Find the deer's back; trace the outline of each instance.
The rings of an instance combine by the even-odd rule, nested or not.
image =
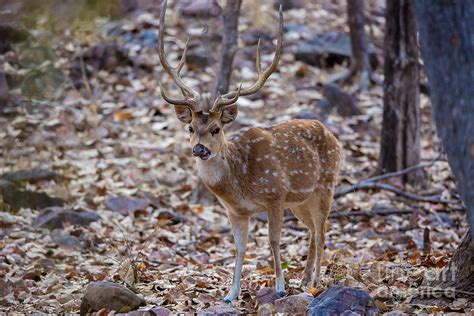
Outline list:
[[[311,120],[295,120],[272,126],[264,129],[256,128],[251,128],[233,138],[235,157],[241,157],[231,164],[244,195],[249,197],[257,203],[263,205],[274,203],[299,203],[307,199],[317,191],[324,193],[331,194],[336,181],[340,159],[340,150],[336,138],[319,121]]]

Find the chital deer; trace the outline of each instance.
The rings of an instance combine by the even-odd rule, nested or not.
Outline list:
[[[320,267],[325,239],[325,223],[332,204],[332,198],[340,161],[340,150],[337,140],[318,120],[295,120],[265,128],[247,128],[227,140],[224,134],[223,127],[235,120],[237,113],[236,101],[241,96],[249,95],[258,91],[276,68],[281,54],[283,31],[283,19],[281,9],[279,15],[279,30],[275,56],[269,68],[262,71],[260,63],[260,54],[258,46],[256,65],[258,76],[257,82],[247,89],[240,88],[236,91],[217,97],[210,111],[206,112],[199,109],[200,97],[196,91],[186,85],[179,75],[185,61],[186,47],[177,67],[171,67],[165,58],[164,45],[166,0],[164,0],[160,17],[159,42],[159,57],[163,67],[182,91],[184,99],[173,99],[168,97],[161,86],[161,92],[165,101],[174,105],[178,120],[188,124],[193,155],[196,159],[198,173],[202,180],[226,208],[231,225],[236,247],[236,264],[231,288],[224,300],[228,303],[238,296],[240,291],[241,272],[245,254],[250,216],[263,211],[268,212],[270,246],[273,254],[276,279],[276,290],[280,296],[284,296],[285,282],[281,266],[279,245],[284,211],[287,207],[309,228],[309,249],[304,273],[303,284],[310,287],[319,282]]]

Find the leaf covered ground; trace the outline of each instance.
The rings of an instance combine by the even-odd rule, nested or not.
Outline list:
[[[35,31],[36,40],[15,52],[12,58],[3,57],[1,68],[16,76],[26,76],[34,70],[41,76],[25,81],[13,93],[19,101],[7,103],[8,112],[0,117],[0,173],[39,168],[52,170],[61,175],[59,179],[20,184],[23,188],[63,199],[67,210],[96,212],[101,218],[87,226],[69,224],[54,230],[39,228],[32,223],[41,212],[27,207],[11,213],[2,203],[0,253],[0,311],[25,313],[35,311],[50,313],[78,312],[84,288],[90,281],[109,280],[126,283],[144,296],[149,306],[162,305],[176,312],[198,311],[221,301],[231,282],[234,256],[233,241],[224,209],[199,183],[184,125],[178,122],[171,107],[160,98],[159,82],[176,92],[159,64],[156,48],[157,16],[159,9],[154,9],[111,20],[96,19],[91,30],[79,30],[80,34],[64,32],[48,40],[48,54],[41,55],[43,41],[51,36],[41,20]],[[419,306],[409,303],[425,278],[436,276],[446,264],[467,229],[466,216],[456,190],[453,175],[442,155],[426,172],[424,186],[403,188],[418,195],[439,196],[443,203],[424,203],[405,199],[384,191],[362,191],[346,195],[336,200],[327,228],[321,290],[335,283],[359,287],[370,293],[382,311],[467,311],[467,299],[457,299],[447,307]],[[239,118],[225,133],[250,125],[263,126],[292,119],[305,108],[317,111],[322,96],[315,85],[345,66],[321,69],[295,60],[294,52],[299,42],[312,35],[295,28],[285,34],[284,52],[278,68],[257,97],[239,99]],[[353,184],[372,175],[376,171],[382,120],[382,88],[374,85],[368,92],[355,95],[364,114],[343,119],[333,110],[324,121],[341,141],[345,157],[340,176],[340,185]],[[276,24],[275,12],[269,2],[255,4],[245,2],[239,28],[241,35],[232,83],[250,84],[254,79],[255,45],[257,38],[264,35],[263,62],[271,61]],[[243,312],[256,312],[256,292],[263,286],[272,286],[273,268],[264,215],[252,220],[241,294],[233,305]],[[219,35],[220,19],[182,18],[172,4],[167,16],[167,51],[169,61],[178,62],[187,34],[191,36],[191,48],[204,47],[206,57],[218,50],[212,38]],[[288,213],[283,231],[281,246],[288,294],[303,292],[300,284],[308,243],[306,230]],[[285,23],[303,26],[310,30],[347,32],[343,5],[323,1],[306,4],[305,8],[285,11]],[[437,158],[441,147],[434,130],[428,97],[422,95],[422,157],[426,162]],[[188,83],[202,91],[211,91],[215,80],[211,67],[203,68],[199,58],[192,58],[183,73]],[[369,36],[379,50],[383,39],[383,18],[374,13]],[[392,178],[388,183],[402,187],[398,178]],[[349,91],[354,90],[355,83],[343,87]],[[386,210],[392,215],[376,215]]]

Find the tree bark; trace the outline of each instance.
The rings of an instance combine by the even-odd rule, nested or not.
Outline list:
[[[397,171],[420,163],[420,120],[419,97],[419,84],[420,76],[419,53],[416,34],[416,23],[412,3],[408,0],[386,0],[386,22],[384,44],[384,54],[385,58],[384,71],[385,76],[384,87],[384,99],[383,122],[379,163],[379,167],[383,173]],[[422,182],[423,173],[421,169],[415,172],[404,175],[402,181],[414,184]]]
[[[418,0],[414,1],[425,72],[428,78],[431,94],[433,113],[437,131],[446,152],[449,164],[457,180],[457,187],[468,212],[471,230],[465,237],[461,245],[456,251],[449,265],[442,274],[447,277],[454,276],[454,281],[434,284],[474,292],[474,276],[474,239],[473,235],[474,229],[474,85],[474,2],[461,0]]]
[[[234,57],[238,47],[238,22],[242,0],[227,0],[223,11],[224,25],[224,32],[220,60],[220,64],[216,87],[214,91],[212,100],[215,100],[218,94],[224,94],[228,92],[231,76]]]
[[[348,0],[347,5],[348,23],[350,30],[350,36],[352,52],[352,63],[351,67],[356,74],[360,74],[360,90],[363,91],[368,90],[369,78],[371,70],[369,60],[368,41],[364,26],[365,26],[365,17],[364,13],[365,7],[365,0]]]
[[[416,14],[419,26],[419,33],[424,62],[424,68],[429,81],[434,118],[438,134],[442,141],[450,166],[453,171],[457,181],[457,188],[467,208],[470,220],[470,226],[474,230],[474,53],[474,2],[459,0],[440,0],[434,1],[420,0],[415,2]]]

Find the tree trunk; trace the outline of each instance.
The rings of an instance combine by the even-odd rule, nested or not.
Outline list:
[[[474,1],[442,0],[433,1],[421,0],[415,2],[417,18],[419,22],[419,32],[424,62],[424,68],[429,81],[434,117],[438,134],[441,139],[446,152],[449,164],[454,173],[457,180],[457,187],[470,216],[470,225],[474,230],[474,53]]]
[[[360,90],[365,92],[368,88],[370,72],[371,72],[369,60],[368,43],[367,37],[364,26],[365,26],[365,18],[364,14],[365,6],[365,0],[348,0],[347,5],[348,23],[350,30],[350,36],[352,52],[352,61],[351,67],[356,74],[360,74]]]
[[[447,155],[448,161],[457,181],[457,187],[468,212],[471,230],[457,250],[444,274],[448,276],[455,275],[455,281],[450,283],[440,283],[442,285],[473,292],[474,242],[473,234],[474,230],[474,60],[474,2],[461,0],[414,0],[425,71],[429,81],[434,118],[438,134],[442,142]]]
[[[385,58],[384,71],[385,76],[384,87],[384,99],[383,122],[379,166],[382,172],[392,172],[419,164],[420,160],[420,127],[419,86],[420,70],[419,61],[419,49],[417,44],[416,25],[412,3],[408,0],[386,0],[386,21],[384,45],[384,54]],[[403,177],[403,181],[414,184],[422,182],[423,172],[420,168],[417,172],[409,173]]]
[[[212,99],[213,101],[217,97],[218,93],[223,94],[228,92],[232,70],[233,60],[238,47],[238,22],[242,0],[227,0],[223,11],[224,25],[223,40],[221,50],[220,65],[218,74],[217,83]]]

